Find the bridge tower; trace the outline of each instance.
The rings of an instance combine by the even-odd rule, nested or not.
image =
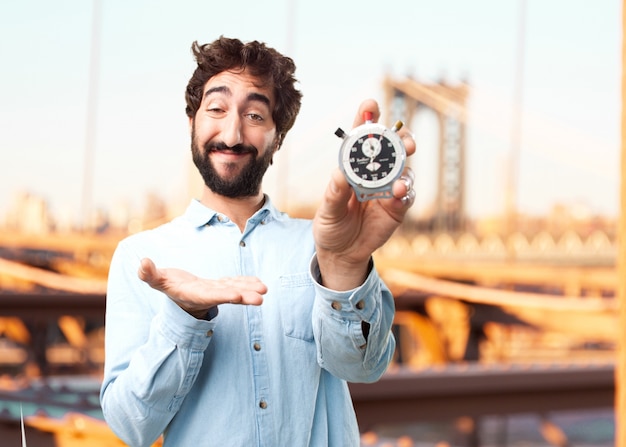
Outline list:
[[[464,229],[465,223],[465,164],[466,142],[466,102],[469,91],[468,84],[450,85],[444,82],[426,84],[410,78],[396,79],[388,76],[382,81],[385,94],[386,108],[390,112],[387,118],[389,126],[399,119],[411,124],[415,114],[423,107],[433,110],[437,116],[439,140],[437,185],[435,203],[435,213],[429,226],[435,231],[456,232]]]

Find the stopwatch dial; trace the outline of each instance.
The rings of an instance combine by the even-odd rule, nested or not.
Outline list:
[[[365,181],[377,181],[383,179],[389,175],[396,164],[396,151],[391,141],[386,137],[382,135],[376,138],[365,136],[357,139],[351,149],[350,166],[355,175]]]

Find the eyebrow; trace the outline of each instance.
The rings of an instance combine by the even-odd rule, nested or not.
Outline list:
[[[253,92],[253,93],[248,94],[247,99],[249,101],[256,101],[265,104],[269,107],[271,106],[269,98],[265,95],[258,93]],[[205,98],[214,93],[221,93],[225,94],[229,96],[233,94],[227,86],[216,86],[211,88],[210,88],[205,92],[204,96]]]

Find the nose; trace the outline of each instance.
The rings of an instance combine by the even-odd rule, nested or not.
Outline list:
[[[222,140],[229,148],[242,143],[242,121],[240,117],[236,114],[230,114],[223,122],[223,127],[221,132]]]

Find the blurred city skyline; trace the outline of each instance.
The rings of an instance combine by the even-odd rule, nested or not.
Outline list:
[[[160,197],[172,206],[182,208],[199,189],[189,157],[189,131],[184,109],[183,90],[194,67],[189,49],[192,41],[209,42],[220,35],[264,41],[294,58],[304,98],[302,111],[269,173],[264,189],[284,207],[315,203],[323,192],[331,169],[337,164],[338,139],[332,134],[337,126],[349,127],[360,100],[373,96],[383,104],[382,80],[385,75],[408,76],[427,82],[469,83],[466,204],[469,216],[480,217],[503,214],[515,115],[516,87],[521,87],[520,146],[516,195],[520,213],[544,214],[561,204],[588,214],[617,216],[619,188],[621,37],[620,2],[612,0],[590,5],[582,0],[541,2],[533,0],[501,2],[495,0],[393,1],[382,5],[373,1],[324,2],[274,1],[271,6],[247,1],[227,5],[188,0],[179,2],[63,1],[52,4],[39,0],[0,4],[0,53],[4,67],[0,89],[0,218],[11,209],[13,200],[27,192],[46,201],[55,215],[64,220],[80,220],[86,147],[93,5],[101,6],[93,136],[92,209],[146,208],[145,197]],[[418,151],[412,162],[418,178],[415,213],[427,212],[435,194],[436,132],[434,114],[424,111],[410,124],[417,137]],[[517,54],[521,10],[525,12],[524,52],[521,61]]]

